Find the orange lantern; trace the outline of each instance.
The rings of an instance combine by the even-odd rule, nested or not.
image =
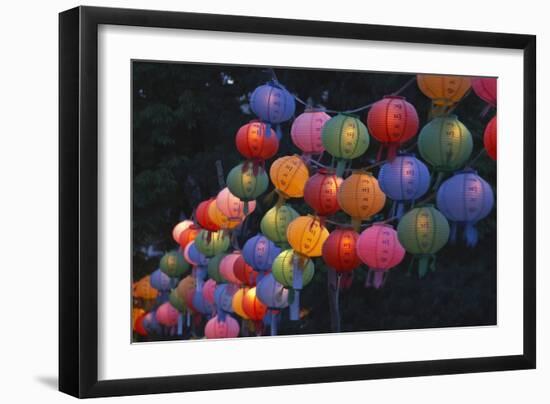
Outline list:
[[[461,100],[471,87],[471,81],[469,77],[457,76],[435,75],[429,75],[419,74],[417,77],[417,82],[420,89],[427,97],[431,99],[434,106],[441,107],[446,107],[454,105]]]
[[[279,141],[275,131],[270,128],[268,133],[266,124],[256,120],[241,127],[238,131],[236,137],[236,146],[239,153],[249,160],[266,160],[271,158],[277,153],[279,145]]]
[[[195,239],[201,230],[202,229],[198,226],[194,224],[190,226],[185,230],[180,233],[179,239],[178,241],[182,250],[184,250],[187,245]]]
[[[179,238],[181,233],[194,223],[190,220],[184,220],[180,222],[173,228],[172,235],[176,243],[179,243]]]
[[[236,227],[241,223],[241,219],[230,219],[225,215],[221,211],[217,206],[217,204],[215,201],[208,206],[208,215],[211,221],[215,223],[220,229],[228,230],[232,229]]]
[[[212,232],[220,231],[220,227],[212,220],[208,214],[209,207],[213,202],[215,205],[215,198],[211,198],[201,202],[197,207],[195,213],[195,217],[198,223],[202,228]]]
[[[257,330],[258,331],[258,326],[261,321],[264,317],[267,312],[268,308],[265,304],[263,304],[256,294],[256,287],[254,287],[249,289],[246,293],[242,302],[242,306],[243,310],[248,317],[252,320],[256,322]]]
[[[287,238],[289,243],[295,252],[305,257],[317,257],[322,255],[322,248],[324,243],[329,236],[329,232],[322,224],[319,218],[310,215],[306,216],[300,216],[292,221],[287,228]]]
[[[151,300],[156,299],[158,295],[158,291],[150,285],[150,276],[148,275],[138,281],[133,284],[133,290],[132,295],[136,298],[140,298],[146,300]]]
[[[232,307],[234,312],[242,318],[246,320],[250,319],[249,318],[243,308],[243,304],[245,296],[249,289],[250,288],[244,287],[238,290],[233,296],[232,301]]]
[[[357,232],[351,229],[337,229],[332,232],[323,245],[322,253],[323,259],[327,265],[337,272],[350,272],[359,266],[361,262],[356,252],[356,247],[359,236]]]
[[[270,178],[275,187],[284,197],[291,198],[299,198],[303,196],[305,184],[309,177],[309,172],[307,167],[303,160],[297,155],[285,156],[274,161],[270,169]]]

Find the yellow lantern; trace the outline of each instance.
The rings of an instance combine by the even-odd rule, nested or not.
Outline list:
[[[232,301],[232,305],[233,311],[237,314],[242,318],[246,320],[250,319],[244,311],[243,306],[243,301],[245,296],[249,289],[248,287],[243,287],[238,290],[233,296]]]
[[[242,222],[238,219],[231,219],[224,215],[218,207],[216,203],[209,203],[207,214],[211,221],[217,225],[221,229],[225,230],[229,230],[235,228]]]
[[[270,169],[270,178],[275,187],[284,197],[293,198],[298,198],[303,197],[305,184],[309,178],[309,171],[307,166],[299,156],[294,155],[292,156],[284,156],[274,161]]]
[[[322,248],[324,243],[329,236],[329,232],[322,224],[319,218],[310,215],[306,216],[300,216],[292,221],[288,226],[287,231],[287,240],[296,253],[306,257],[317,257],[322,255]]]
[[[460,101],[471,87],[471,82],[470,77],[437,75],[427,75],[419,74],[417,77],[417,82],[420,89],[427,97],[431,99],[434,106],[439,107],[448,107]]]

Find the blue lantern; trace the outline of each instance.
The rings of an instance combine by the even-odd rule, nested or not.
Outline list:
[[[275,130],[279,139],[281,138],[281,130],[279,124],[292,118],[295,111],[295,99],[281,84],[275,81],[271,81],[256,88],[250,98],[250,106],[252,110],[263,122],[267,124],[266,133],[270,137],[271,129],[271,125],[276,125]]]
[[[277,324],[279,320],[278,310],[288,307],[288,290],[283,287],[283,285],[276,281],[273,275],[269,273],[260,280],[256,287],[256,295],[260,300],[264,304],[269,308],[270,315],[263,318],[266,325],[270,325],[271,335],[277,335]]]
[[[467,246],[472,247],[476,245],[478,240],[478,235],[475,224],[490,213],[494,205],[494,195],[491,186],[472,169],[467,169],[454,173],[454,176],[442,183],[437,193],[437,207],[451,223],[451,232],[450,241],[455,243],[459,227],[463,227],[464,232],[463,235]]]
[[[391,162],[386,163],[381,167],[378,178],[380,187],[387,197],[394,201],[391,216],[395,216],[400,219],[403,215],[406,202],[411,202],[414,206],[414,202],[424,195],[428,191],[430,183],[430,174],[427,166],[412,154],[401,154]]]
[[[199,292],[195,292],[193,296],[192,303],[193,307],[200,313],[206,315],[212,315],[214,311],[214,309],[210,303],[205,300],[203,294]]]
[[[207,267],[208,263],[208,258],[198,250],[194,242],[192,242],[189,246],[187,251],[187,255],[190,261],[196,265],[196,266]]]
[[[257,234],[257,235],[247,240],[242,251],[242,255],[246,263],[252,267],[255,271],[262,272],[269,271],[275,258],[281,253],[281,249],[278,247],[270,240],[261,234]]]
[[[174,281],[167,275],[159,269],[157,269],[151,274],[150,279],[150,286],[158,290],[160,293],[168,291],[174,287]]]
[[[225,319],[226,314],[233,312],[232,304],[232,300],[234,295],[239,289],[238,285],[231,284],[221,284],[216,286],[214,296],[218,318],[221,319]]]
[[[155,334],[160,335],[162,332],[162,327],[158,322],[156,319],[156,315],[155,311],[151,311],[144,316],[143,321],[143,326],[149,335],[150,334]]]

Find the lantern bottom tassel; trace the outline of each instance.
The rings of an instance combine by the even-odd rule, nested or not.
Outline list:
[[[369,269],[366,278],[365,287],[367,288],[374,287],[375,289],[379,289],[383,287],[387,279],[387,275],[386,271],[377,269]]]
[[[183,333],[183,315],[181,312],[178,316],[177,331],[177,335],[181,336]]]
[[[295,321],[299,320],[300,302],[300,292],[301,291],[292,289],[291,291],[292,293],[292,301],[289,306],[289,317],[291,321]]]
[[[271,310],[270,329],[270,335],[273,336],[277,335],[277,328],[278,314],[276,310]]]
[[[419,261],[418,266],[419,278],[424,278],[427,274],[429,269],[433,272],[434,272],[436,268],[435,263],[436,259],[434,254],[427,254],[419,256],[418,261]]]
[[[475,227],[474,223],[470,222],[465,223],[464,234],[464,238],[468,247],[474,247],[477,245],[478,239],[478,232],[476,228]]]

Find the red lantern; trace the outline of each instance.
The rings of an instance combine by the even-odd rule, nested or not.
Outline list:
[[[322,256],[326,264],[337,272],[350,272],[359,266],[361,262],[356,252],[356,246],[359,236],[357,232],[351,229],[335,229],[329,236],[323,245]]]
[[[143,321],[147,313],[144,313],[137,317],[134,323],[134,331],[141,336],[147,336],[147,332],[143,324]]]
[[[483,100],[489,104],[493,106],[497,105],[497,78],[476,78],[471,81],[472,87],[476,95]]]
[[[185,230],[180,233],[179,239],[179,243],[182,250],[184,250],[186,246],[196,238],[201,229],[199,226],[193,224],[193,225],[190,226]]]
[[[208,210],[211,203],[215,203],[216,198],[211,198],[201,202],[197,207],[195,213],[195,217],[199,225],[204,229],[214,232],[220,230],[219,226],[214,222],[213,222],[208,214]]]
[[[235,277],[239,279],[244,285],[249,286],[256,286],[256,280],[258,273],[251,266],[247,264],[242,255],[241,255],[234,261],[233,272]]]
[[[258,322],[263,319],[268,309],[266,305],[264,305],[256,295],[256,288],[254,287],[249,289],[244,296],[242,304],[243,310],[248,317],[252,320]]]
[[[324,169],[320,169],[317,173],[309,178],[304,187],[304,199],[307,204],[314,209],[317,214],[321,216],[328,216],[337,212],[340,208],[337,198],[337,191],[343,180],[328,170]]]
[[[367,124],[369,132],[372,136],[382,143],[377,160],[380,160],[382,151],[384,147],[388,148],[388,159],[393,160],[396,154],[398,147],[416,135],[419,127],[419,119],[416,110],[413,105],[406,101],[404,97],[396,96],[385,96],[382,100],[375,102],[369,112],[367,118]]]
[[[484,133],[484,146],[488,154],[492,159],[496,161],[497,157],[497,118],[495,115],[489,122],[486,127]]]
[[[272,157],[277,153],[279,145],[279,141],[275,131],[271,128],[269,135],[267,132],[267,125],[259,121],[251,121],[251,122],[241,127],[238,131],[236,137],[236,146],[239,153],[249,160],[266,160]]]

